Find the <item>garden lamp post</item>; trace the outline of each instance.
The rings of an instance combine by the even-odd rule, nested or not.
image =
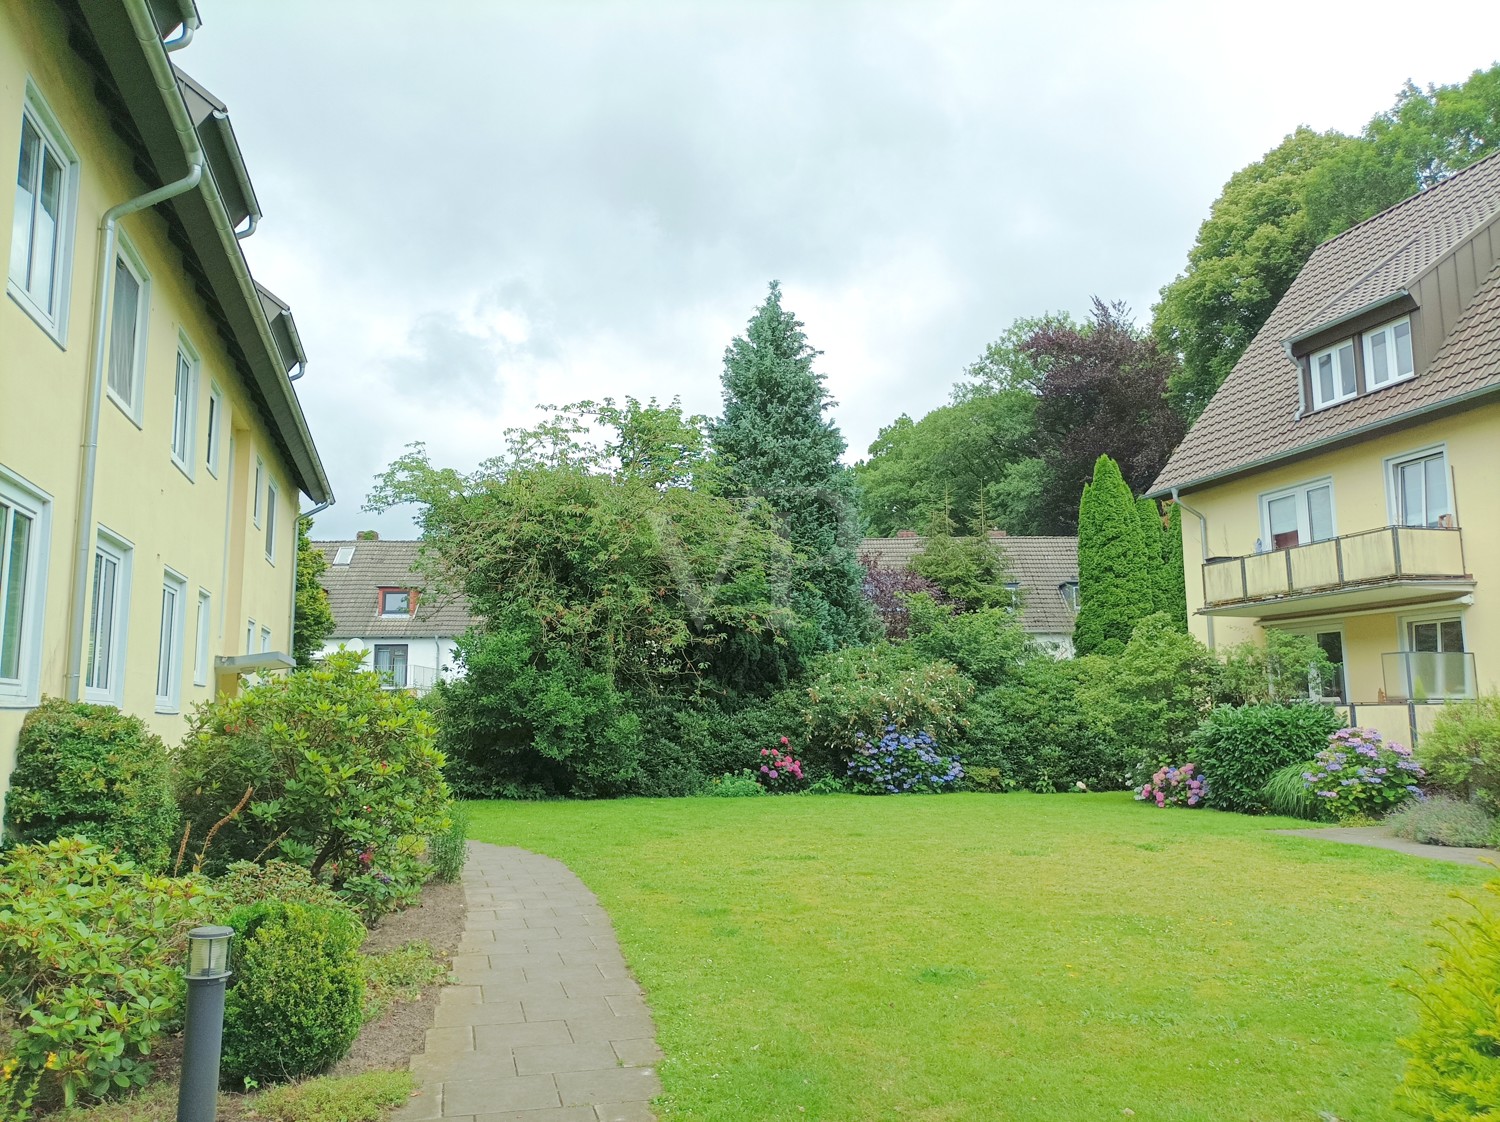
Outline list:
[[[230,976],[229,953],[234,930],[223,926],[203,926],[188,932],[187,998],[184,1035],[184,1048],[177,1117],[178,1122],[214,1122],[216,1116],[226,984]]]

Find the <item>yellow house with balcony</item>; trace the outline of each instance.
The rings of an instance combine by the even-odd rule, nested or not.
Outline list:
[[[1409,744],[1428,727],[1442,702],[1500,688],[1500,193],[1500,158],[1488,158],[1319,246],[1154,484],[1151,494],[1181,502],[1191,630],[1212,647],[1224,648],[1276,628],[1313,636],[1340,668],[1338,680],[1328,686],[1350,709],[1350,720]]]
[[[299,495],[327,504],[331,490],[292,385],[306,360],[288,308],[253,281],[240,246],[261,215],[224,105],[173,66],[200,26],[194,0],[0,0],[0,146],[18,170],[0,193],[0,258],[7,262],[6,295],[0,302],[0,800],[9,776],[22,720],[45,694],[108,703],[140,716],[171,744],[181,736],[189,707],[235,685],[239,672],[289,664]]]

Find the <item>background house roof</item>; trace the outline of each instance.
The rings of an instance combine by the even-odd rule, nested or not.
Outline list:
[[[1482,352],[1480,341],[1493,338],[1500,309],[1495,293],[1497,274],[1490,274],[1426,369],[1415,379],[1300,417],[1300,370],[1283,345],[1370,307],[1401,298],[1411,285],[1500,214],[1500,156],[1480,160],[1437,186],[1408,199],[1319,246],[1162,471],[1149,493],[1162,494],[1286,457],[1420,413],[1475,392],[1500,387],[1500,351]]]
[[[372,541],[316,541],[311,544],[321,551],[330,565],[318,579],[329,597],[335,623],[330,639],[377,637],[451,637],[461,635],[476,621],[462,597],[423,591],[427,579],[416,570],[421,542],[408,540]],[[380,616],[379,592],[383,588],[402,588],[419,591],[412,618],[392,618]],[[352,548],[352,557],[347,565],[333,564],[340,548]]]
[[[991,537],[1006,559],[1012,579],[1023,590],[1021,616],[1022,628],[1029,633],[1072,635],[1076,614],[1060,596],[1059,585],[1078,582],[1077,537]],[[907,568],[913,559],[925,550],[925,538],[912,535],[887,538],[866,538],[860,546],[860,555],[873,557],[877,568],[889,570]]]

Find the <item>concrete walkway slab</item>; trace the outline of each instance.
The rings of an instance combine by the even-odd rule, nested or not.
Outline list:
[[[626,968],[609,919],[592,894],[561,862],[519,849],[471,842],[463,881],[468,905],[464,938],[452,964],[456,983],[444,990],[424,1052],[410,1063],[420,1089],[394,1116],[392,1122],[653,1122],[649,1101],[661,1091],[654,1064],[660,1057],[651,1016],[640,988]]]
[[[1312,838],[1362,846],[1381,848],[1413,856],[1479,866],[1493,866],[1500,861],[1500,850],[1485,848],[1456,847],[1421,843],[1398,837],[1387,826],[1333,827],[1273,831],[1282,835]]]

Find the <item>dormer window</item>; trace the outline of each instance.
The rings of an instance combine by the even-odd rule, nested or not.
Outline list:
[[[410,590],[400,589],[382,589],[380,593],[380,614],[384,617],[409,617],[411,613],[412,594]]]
[[[1411,323],[1408,316],[1364,333],[1364,357],[1367,386],[1372,390],[1409,378],[1414,374],[1414,365],[1411,334]]]
[[[1068,608],[1075,613],[1079,610],[1079,584],[1076,580],[1059,584],[1058,589],[1060,597]]]
[[[1352,340],[1347,340],[1311,355],[1309,360],[1314,408],[1321,408],[1353,398],[1357,391],[1357,380],[1354,345]]]

